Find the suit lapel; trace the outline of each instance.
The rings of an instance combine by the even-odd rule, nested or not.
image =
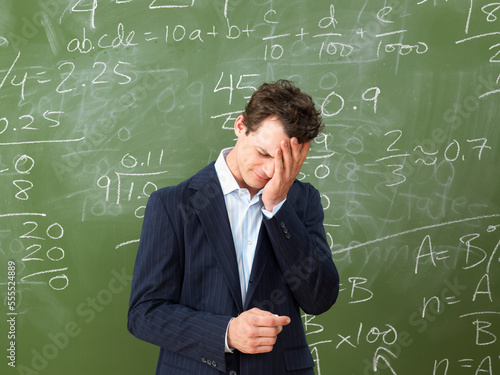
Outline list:
[[[270,258],[274,256],[274,252],[272,246],[265,224],[262,222],[259,234],[256,251],[252,267],[251,275],[250,279],[251,281],[248,286],[244,309],[247,310],[252,299],[255,291],[261,280],[266,265]],[[287,198],[287,202],[294,202],[297,196],[295,187],[293,184],[288,193]],[[280,268],[274,270],[274,272],[280,272]],[[263,220],[267,220],[264,217]]]
[[[262,223],[260,228],[259,233],[256,250],[252,266],[251,274],[246,296],[244,310],[246,310],[249,308],[249,304],[253,297],[255,290],[259,283],[268,260],[272,251],[272,247],[270,243],[264,223]]]
[[[197,190],[192,196],[190,200],[193,207],[197,214],[210,244],[211,248],[219,266],[221,267],[224,277],[239,311],[243,311],[242,300],[236,255],[227,212],[223,195],[213,162],[195,175],[189,186],[192,189]]]

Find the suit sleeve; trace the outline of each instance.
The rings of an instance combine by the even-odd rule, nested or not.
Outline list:
[[[301,308],[308,314],[318,315],[328,310],[336,301],[339,291],[339,277],[336,267],[333,262],[330,249],[327,242],[323,223],[324,215],[318,190],[308,184],[308,194],[301,195],[292,205],[291,199],[287,199],[277,213],[270,219],[264,221],[267,230],[280,268],[284,279]]]
[[[188,356],[195,360],[207,363],[221,371],[225,371],[225,335],[230,316],[222,316],[200,311],[195,311],[179,303],[181,293],[183,276],[183,250],[179,245],[179,239],[160,194],[156,192],[150,196],[146,209],[138,252],[134,270],[128,318],[128,330],[138,338],[174,352]]]

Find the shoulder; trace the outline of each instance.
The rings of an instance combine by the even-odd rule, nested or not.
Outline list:
[[[308,201],[315,196],[319,196],[319,191],[311,184],[307,182],[302,182],[298,180],[295,180],[291,187],[289,191],[288,198],[293,201]]]
[[[287,202],[289,202],[297,213],[304,212],[310,210],[315,210],[319,208],[321,204],[320,195],[319,191],[311,184],[306,182],[295,180],[290,189],[287,196]]]
[[[173,201],[181,202],[186,200],[197,191],[207,186],[207,184],[218,182],[217,175],[214,166],[214,161],[203,168],[194,175],[176,185],[164,187],[157,190],[151,194],[150,199],[160,199],[166,203]]]

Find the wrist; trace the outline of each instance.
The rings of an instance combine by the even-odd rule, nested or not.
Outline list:
[[[286,198],[279,202],[270,209],[268,209],[264,204],[264,207],[262,207],[262,210],[264,214],[267,218],[270,218],[274,216],[280,209],[286,200]]]
[[[263,196],[263,200],[262,200],[264,208],[267,211],[272,212],[274,208],[286,199],[286,195],[282,197],[277,197],[272,199],[268,198],[267,198]]]
[[[280,202],[278,201],[274,202],[275,201],[271,202],[264,202],[264,210],[269,211],[267,212],[272,212],[274,209]]]

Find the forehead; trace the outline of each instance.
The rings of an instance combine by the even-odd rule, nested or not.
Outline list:
[[[286,139],[288,140],[289,138],[286,133],[283,125],[281,121],[275,117],[269,117],[263,121],[256,131],[252,132],[251,135],[255,140],[256,146],[260,146],[268,151],[270,149],[274,150],[275,148],[279,147],[281,140]]]

